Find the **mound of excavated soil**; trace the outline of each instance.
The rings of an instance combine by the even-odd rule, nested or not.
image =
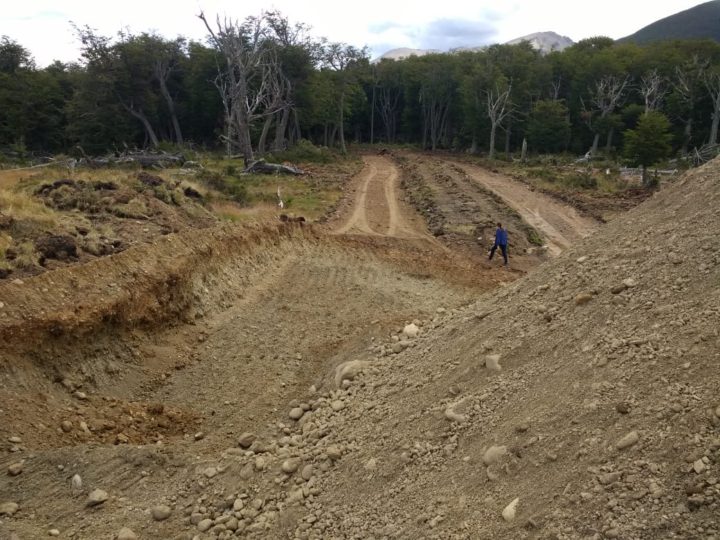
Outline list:
[[[720,162],[713,162],[586,238],[527,277],[481,296],[482,285],[468,280],[469,269],[425,241],[376,236],[348,238],[264,230],[250,243],[222,230],[212,238],[177,236],[156,245],[157,254],[133,250],[91,263],[102,278],[93,283],[91,269],[77,271],[92,298],[109,295],[93,315],[93,302],[81,303],[69,270],[36,277],[26,299],[16,283],[1,288],[12,300],[0,306],[0,328],[12,343],[9,354],[28,365],[4,364],[0,389],[9,400],[18,393],[35,407],[31,426],[17,420],[23,409],[0,405],[3,417],[0,466],[9,472],[0,482],[0,535],[37,539],[53,529],[70,538],[115,538],[127,526],[140,538],[458,539],[493,538],[595,539],[718,538],[720,506]],[[82,384],[42,379],[49,365],[71,371],[75,360]],[[40,313],[43,287],[48,291],[48,313],[61,313],[54,326]],[[21,334],[25,318],[40,347],[23,347]],[[115,261],[119,265],[114,286],[100,270]],[[46,399],[48,426],[38,415]],[[103,363],[121,372],[92,371]],[[22,372],[30,366],[36,375],[24,381]],[[155,317],[169,326],[151,327]],[[51,432],[45,445],[36,437]],[[71,423],[65,435],[61,418]],[[116,322],[123,333],[111,335]]]

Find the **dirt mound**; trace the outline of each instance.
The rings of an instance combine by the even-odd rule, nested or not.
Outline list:
[[[496,269],[477,267],[427,235],[404,235],[413,218],[394,198],[394,175],[366,178],[367,194],[387,202],[385,209],[350,203],[352,235],[327,234],[307,226],[284,224],[246,229],[226,227],[175,235],[85,265],[49,272],[26,283],[0,284],[0,334],[4,354],[0,377],[0,465],[9,472],[0,489],[0,535],[37,539],[53,528],[74,539],[111,537],[127,526],[144,538],[533,538],[718,538],[720,415],[718,356],[720,345],[720,163],[711,163],[514,283]]]
[[[403,354],[376,357],[372,368],[347,389],[323,395],[315,411],[290,436],[305,436],[309,423],[328,434],[304,452],[314,456],[317,447],[328,472],[319,483],[314,519],[302,526],[317,536],[349,537],[360,534],[404,538],[710,538],[720,534],[717,511],[720,500],[717,469],[720,464],[720,373],[717,368],[720,339],[720,183],[720,162],[688,174],[684,180],[572,248],[530,276],[451,314],[440,314]],[[517,497],[519,501],[514,519],[502,511]],[[345,404],[340,412],[329,406],[338,399]]]

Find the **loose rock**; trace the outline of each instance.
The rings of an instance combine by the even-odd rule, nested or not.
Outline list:
[[[637,431],[632,431],[619,440],[616,444],[616,448],[620,450],[626,449],[631,447],[636,444],[639,440],[639,436]]]
[[[244,432],[239,436],[238,441],[238,446],[245,449],[249,448],[256,439],[256,436],[252,433],[248,432]]]
[[[516,497],[513,501],[508,504],[502,512],[502,516],[505,521],[510,522],[514,520],[516,516],[516,512],[518,504],[520,499]]]
[[[137,540],[138,536],[130,529],[124,526],[118,533],[116,539],[119,540]]]
[[[23,471],[23,464],[22,462],[18,462],[10,465],[8,467],[7,471],[9,476],[16,476],[20,475]]]
[[[99,489],[95,489],[90,493],[86,502],[86,507],[92,507],[97,506],[107,501],[109,497],[107,493],[103,490]]]
[[[303,416],[305,412],[302,408],[298,407],[294,407],[296,408],[291,409],[289,413],[290,420],[291,419],[296,421],[299,420]]]
[[[0,504],[0,516],[4,515],[7,516],[11,516],[15,514],[19,508],[18,504],[14,502],[7,502]]]
[[[482,459],[484,464],[488,466],[493,464],[500,460],[503,456],[507,454],[507,446],[490,446],[485,452]]]
[[[485,365],[487,369],[494,372],[498,372],[502,369],[499,363],[501,356],[499,355],[488,355],[485,359]]]
[[[159,505],[152,508],[151,511],[152,518],[156,521],[161,521],[165,520],[169,518],[172,512],[172,510],[169,506],[165,505]]]

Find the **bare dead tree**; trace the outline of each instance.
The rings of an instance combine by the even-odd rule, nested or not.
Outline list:
[[[666,94],[667,90],[665,79],[658,73],[655,68],[642,76],[640,83],[640,92],[644,99],[645,107],[645,113],[659,109]]]
[[[398,87],[383,86],[379,88],[378,97],[379,109],[385,130],[386,138],[388,143],[394,143],[397,129],[397,120],[400,100],[402,93],[402,89]]]
[[[361,50],[349,45],[342,43],[329,43],[325,50],[324,59],[325,65],[335,72],[336,78],[336,87],[338,98],[337,102],[338,110],[338,123],[337,128],[340,141],[340,145],[342,153],[347,153],[344,133],[345,121],[345,99],[350,86],[354,83],[355,76],[353,69],[357,63],[368,55],[365,49]]]
[[[608,75],[595,82],[594,86],[590,91],[590,102],[594,110],[589,110],[585,107],[585,103],[581,100],[582,105],[585,112],[586,123],[592,129],[593,123],[594,111],[599,112],[599,116],[602,120],[607,117],[615,111],[618,107],[622,105],[626,90],[630,82],[630,77],[627,76],[622,79],[612,75]],[[592,155],[596,154],[598,148],[600,133],[596,131],[592,147],[590,151]],[[610,143],[614,129],[611,128],[608,134],[608,143]]]
[[[551,83],[552,91],[552,101],[558,101],[559,99],[561,89],[562,85],[562,75],[558,76],[557,80],[553,80]]]
[[[681,66],[676,66],[674,79],[672,83],[674,91],[684,106],[684,113],[677,114],[677,118],[684,124],[684,134],[682,147],[681,151],[683,155],[687,154],[693,133],[694,111],[696,101],[703,74],[707,66],[707,61],[700,59],[697,55],[693,55],[692,59]]]
[[[500,84],[496,82],[495,87],[486,91],[487,115],[491,122],[490,143],[488,158],[493,159],[495,154],[495,145],[497,128],[499,127],[512,111],[510,97],[512,86],[512,82],[509,83],[505,89],[501,88]]]
[[[178,145],[183,145],[183,137],[175,106],[174,100],[168,89],[167,83],[171,75],[175,68],[170,58],[166,56],[155,59],[154,68],[154,74],[159,83],[161,93],[166,102],[175,134],[176,141]]]
[[[711,99],[713,106],[711,128],[708,144],[711,146],[717,144],[718,136],[718,129],[720,125],[720,70],[716,69],[706,70],[703,73],[703,83]]]
[[[246,163],[250,163],[254,157],[250,130],[254,122],[265,115],[274,114],[275,110],[278,68],[276,56],[268,45],[263,16],[249,18],[242,24],[226,19],[217,18],[215,30],[208,22],[202,11],[198,17],[203,21],[213,43],[223,56],[225,61],[225,68],[220,71],[216,86],[221,93],[221,98],[225,107],[226,119],[230,124],[227,128],[227,136],[237,138],[232,143],[238,147]]]

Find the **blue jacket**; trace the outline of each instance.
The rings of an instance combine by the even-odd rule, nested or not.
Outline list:
[[[502,246],[507,246],[508,240],[508,236],[507,231],[503,228],[497,228],[495,234],[495,244]]]

